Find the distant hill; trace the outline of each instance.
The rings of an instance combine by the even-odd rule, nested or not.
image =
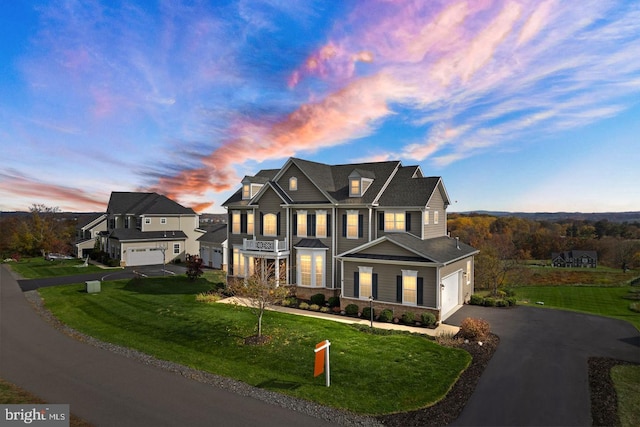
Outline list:
[[[583,220],[596,222],[602,220],[607,220],[611,222],[640,222],[640,212],[617,212],[595,213],[571,212],[556,212],[552,213],[546,212],[535,212],[537,213],[521,212],[489,211],[480,210],[482,211],[477,211],[459,212],[463,214],[479,214],[499,217],[510,216],[539,221],[557,221],[570,219],[577,220]]]

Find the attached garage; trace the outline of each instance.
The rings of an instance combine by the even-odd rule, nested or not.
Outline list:
[[[459,305],[459,301],[461,277],[461,272],[459,271],[444,277],[441,281],[441,320],[444,320],[454,312]]]
[[[132,248],[127,250],[125,258],[127,266],[132,266],[155,265],[163,264],[163,255],[162,251],[158,248],[152,247],[154,248]]]

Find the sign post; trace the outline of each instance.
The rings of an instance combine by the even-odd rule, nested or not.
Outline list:
[[[330,385],[330,377],[329,348],[331,344],[328,340],[326,340],[317,344],[314,350],[315,355],[314,376],[315,378],[325,371],[325,365],[326,367],[326,386],[329,387]]]

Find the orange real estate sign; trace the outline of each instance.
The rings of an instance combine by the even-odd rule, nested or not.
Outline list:
[[[314,373],[314,377],[321,375],[324,371],[325,359],[326,345],[326,341],[322,341],[316,345],[315,356]]]

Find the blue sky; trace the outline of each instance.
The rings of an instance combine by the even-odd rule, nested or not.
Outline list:
[[[449,210],[566,211],[600,212],[640,210],[640,3],[633,1],[488,0],[460,1],[248,1],[93,1],[7,2],[0,15],[0,210],[25,210],[35,202],[75,211],[104,211],[111,191],[158,191],[202,212],[222,212],[221,203],[239,187],[240,179],[261,169],[281,167],[289,155],[332,164],[397,159],[405,165],[420,164],[426,176],[442,176],[453,203]]]

